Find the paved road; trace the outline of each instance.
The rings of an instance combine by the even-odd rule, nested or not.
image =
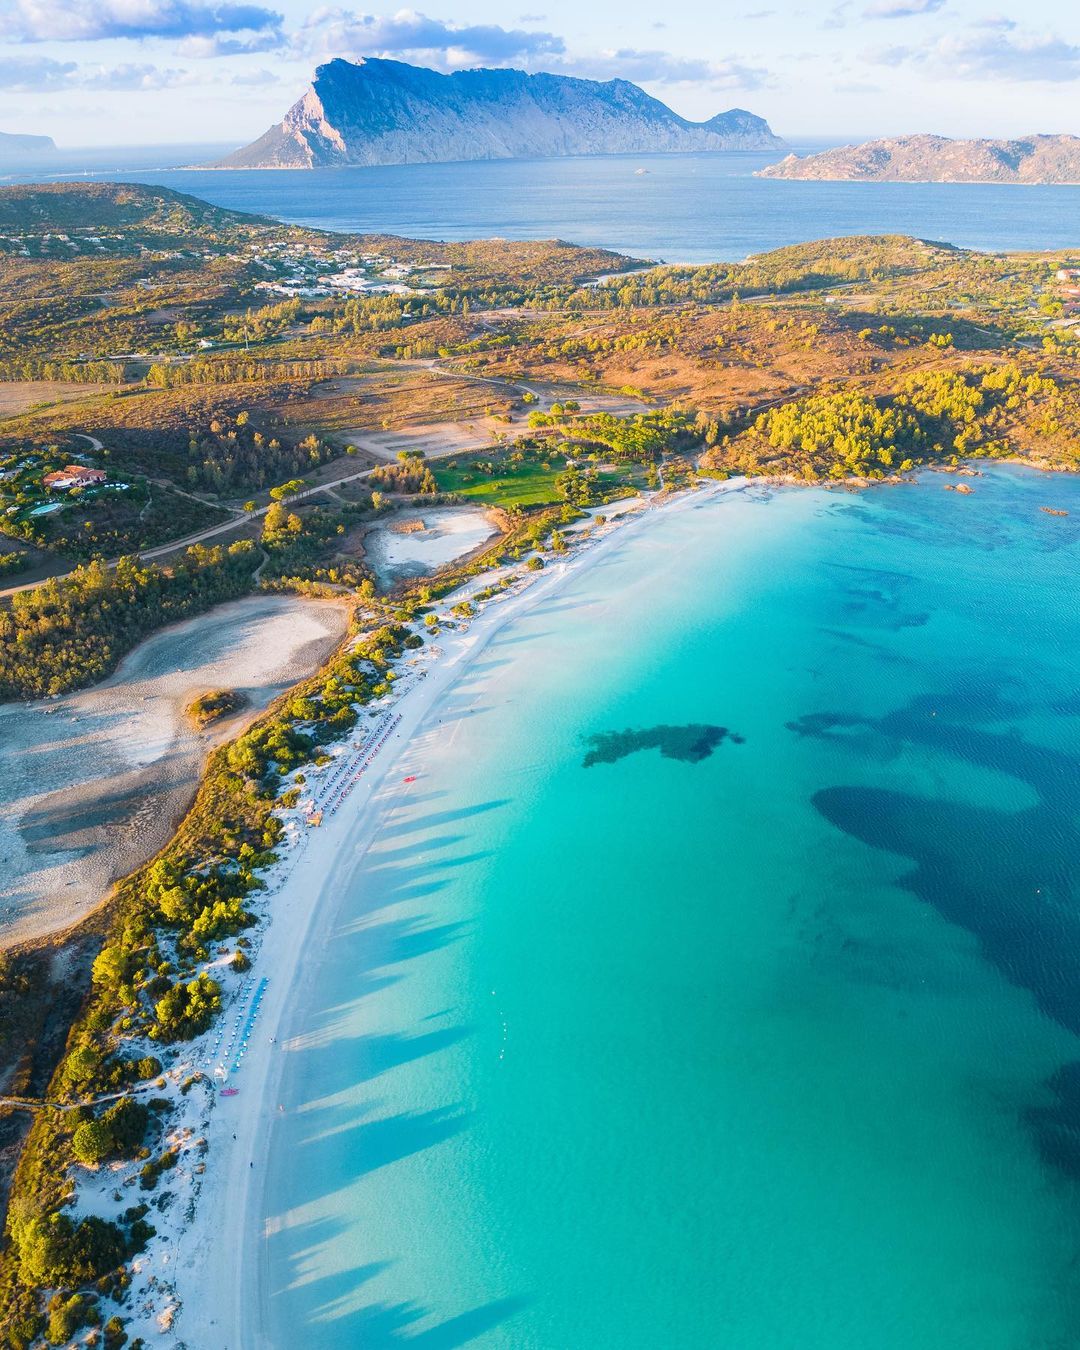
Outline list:
[[[151,559],[175,552],[235,529],[242,520],[254,519],[265,516],[274,503],[270,503],[194,534],[151,549],[140,550],[140,558]],[[287,505],[302,500],[345,484],[363,479],[372,472],[372,468],[367,468],[325,482],[298,492],[284,499],[282,504]]]
[[[235,530],[244,520],[257,519],[266,515],[269,509],[268,505],[249,512],[237,512],[234,508],[224,507],[232,513],[229,519],[180,539],[152,548],[139,551],[139,556],[146,561],[161,558]],[[554,399],[550,391],[503,378],[478,375],[440,366],[436,360],[403,362],[399,364],[426,370],[436,375],[459,380],[484,382],[520,394],[527,392],[536,396],[535,408],[542,409]],[[345,484],[364,480],[377,465],[337,477],[303,490],[286,499],[289,504],[323,493],[333,494],[332,490]],[[0,588],[0,599],[39,586],[43,582],[38,581]],[[104,449],[101,440],[84,433],[76,433],[97,451]],[[750,415],[793,397],[787,394],[750,410]],[[354,437],[355,442],[359,449],[367,448],[360,437]],[[451,447],[446,454],[457,454],[458,447]],[[58,575],[55,579],[62,580],[69,572]],[[581,397],[588,399],[587,390]],[[373,446],[368,453],[376,453]],[[108,565],[116,565],[113,558]]]
[[[150,549],[139,550],[139,556],[144,560],[150,560],[168,555],[234,530],[244,521],[265,516],[270,508],[268,504],[252,511],[233,515],[227,520],[191,535]],[[301,491],[285,499],[285,504],[296,502],[348,483],[363,479],[372,472],[370,468],[347,474]],[[43,582],[39,581],[0,588],[0,598],[40,586]],[[47,580],[61,580],[70,575],[70,571]],[[114,567],[116,560],[111,559],[107,565]]]

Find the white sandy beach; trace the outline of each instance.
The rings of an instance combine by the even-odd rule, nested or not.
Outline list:
[[[169,1135],[189,1148],[167,1182],[178,1198],[161,1219],[151,1214],[160,1234],[137,1264],[130,1305],[137,1314],[128,1331],[154,1341],[218,1350],[275,1346],[265,1327],[265,1168],[269,1135],[279,1114],[280,1084],[288,1068],[289,1035],[304,997],[305,952],[329,937],[349,878],[371,844],[382,808],[410,788],[403,776],[422,773],[422,766],[403,761],[417,735],[441,707],[443,700],[498,633],[601,558],[613,554],[658,511],[673,512],[697,505],[705,497],[742,489],[741,479],[650,503],[634,500],[563,561],[548,561],[543,571],[522,573],[517,587],[486,603],[468,626],[444,630],[401,670],[401,690],[371,717],[362,716],[351,741],[338,748],[332,765],[306,772],[306,790],[323,810],[322,824],[304,828],[302,810],[290,814],[291,847],[268,878],[267,919],[255,939],[252,969],[227,990],[220,1026],[178,1054],[176,1077],[197,1067],[209,1074],[223,1062],[231,1095],[222,1098],[222,1078],[176,1099],[182,1112]],[[489,573],[445,603],[459,600],[497,578]]]

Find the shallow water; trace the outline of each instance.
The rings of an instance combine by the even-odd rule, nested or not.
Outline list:
[[[39,936],[74,922],[103,899],[111,883],[153,855],[169,838],[193,793],[209,746],[236,732],[243,718],[230,718],[199,734],[190,724],[185,709],[195,695],[217,687],[235,689],[246,695],[248,712],[263,708],[279,693],[318,666],[343,635],[348,617],[340,607],[291,597],[256,596],[228,604],[152,635],[127,656],[113,676],[93,688],[28,705],[0,704],[0,945]]]
[[[1080,1334],[1080,1038],[1080,916],[1077,911],[1080,703],[1074,660],[1080,628],[1074,578],[1080,556],[1080,481],[1008,468],[989,472],[966,498],[942,491],[943,478],[865,493],[746,492],[656,522],[497,637],[393,775],[419,778],[386,806],[377,843],[344,890],[331,941],[308,954],[269,1169],[268,1332],[273,1345],[610,1349],[1005,1350],[1074,1346]]]

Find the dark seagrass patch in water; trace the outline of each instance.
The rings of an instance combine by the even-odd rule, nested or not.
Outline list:
[[[663,757],[696,764],[709,757],[725,739],[741,745],[745,738],[725,727],[694,723],[681,726],[661,725],[647,728],[591,734],[587,739],[590,747],[583,760],[583,768],[603,763],[614,763],[636,752],[657,749]]]

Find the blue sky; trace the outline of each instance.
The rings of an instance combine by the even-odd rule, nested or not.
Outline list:
[[[704,118],[734,105],[758,111],[789,139],[827,135],[861,138],[912,131],[962,135],[1013,135],[1039,131],[1080,131],[1080,9],[1075,0],[1009,0],[1004,8],[989,0],[845,0],[814,4],[767,0],[674,0],[649,7],[620,0],[525,0],[534,10],[488,0],[417,10],[364,11],[337,4],[318,8],[281,0],[0,0],[0,130],[46,133],[66,146],[245,141],[260,133],[302,93],[316,64],[330,57],[392,56],[444,70],[491,64],[637,82],[687,117]]]

